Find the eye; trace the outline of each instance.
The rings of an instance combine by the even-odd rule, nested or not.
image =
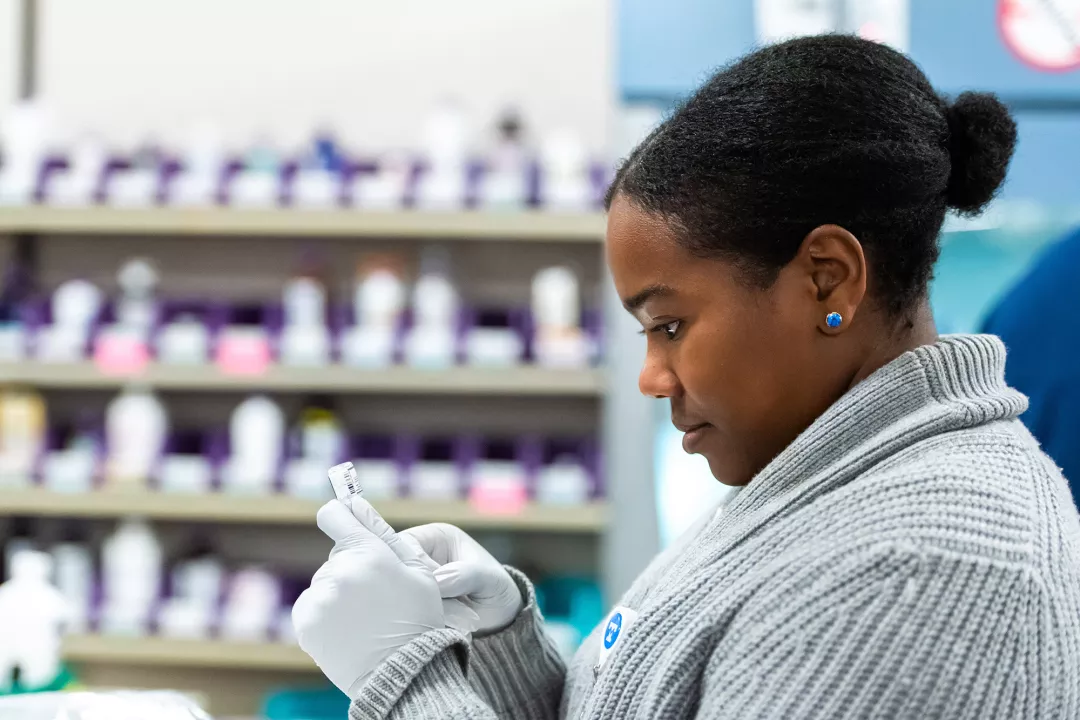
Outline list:
[[[675,320],[661,325],[654,329],[655,331],[660,332],[669,340],[674,340],[677,333],[681,325],[681,321]]]

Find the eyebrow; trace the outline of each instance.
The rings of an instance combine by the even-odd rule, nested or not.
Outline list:
[[[661,284],[654,284],[645,288],[623,301],[623,305],[626,310],[632,312],[641,307],[645,302],[654,297],[660,297],[674,295],[674,289],[669,286]]]

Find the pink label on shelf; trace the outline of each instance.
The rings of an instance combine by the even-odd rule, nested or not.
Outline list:
[[[221,371],[228,374],[247,375],[255,375],[265,373],[270,365],[271,357],[269,342],[265,335],[243,334],[233,335],[226,333],[221,338],[218,344],[216,356],[216,361]]]
[[[527,493],[524,484],[512,484],[494,483],[490,484],[482,483],[473,486],[469,493],[470,504],[480,513],[496,515],[513,515],[522,513],[527,502]]]
[[[142,340],[128,333],[106,331],[101,334],[95,343],[94,358],[95,364],[102,373],[110,375],[133,375],[141,373],[146,367],[150,359],[148,347]]]

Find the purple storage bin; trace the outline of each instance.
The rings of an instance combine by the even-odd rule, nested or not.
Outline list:
[[[486,460],[516,463],[520,466],[522,477],[527,479],[537,460],[536,441],[531,436],[508,437],[482,437],[471,435],[461,439],[462,452],[461,456],[465,464],[466,472],[466,482],[471,485],[472,474],[475,464]]]
[[[599,364],[603,347],[602,324],[602,310],[598,308],[583,308],[579,322],[582,330],[591,345],[596,350],[590,353],[589,365],[594,366]],[[526,342],[526,360],[531,363],[536,361],[535,348],[536,324],[530,310],[521,309],[523,331]]]
[[[207,363],[213,360],[216,343],[216,338],[228,315],[228,308],[223,304],[197,300],[167,299],[159,303],[157,311],[157,317],[151,336],[151,351],[156,359],[158,355],[158,343],[162,330],[167,326],[175,322],[181,317],[187,315],[192,316],[198,320],[207,328],[208,341],[208,354]]]
[[[83,415],[75,423],[54,424],[47,429],[45,445],[36,475],[37,483],[45,484],[44,469],[44,460],[50,453],[67,449],[69,444],[79,435],[88,435],[93,446],[93,464],[89,484],[93,490],[101,485],[106,454],[104,428],[100,418]]]
[[[131,165],[130,161],[125,158],[117,156],[113,156],[108,159],[105,164],[96,190],[94,194],[94,202],[101,204],[108,204],[109,200],[109,190],[111,183],[115,176],[130,169]]]
[[[55,177],[65,172],[70,167],[67,158],[61,155],[50,155],[43,159],[39,169],[39,173],[34,194],[34,202],[39,203],[47,203],[49,198],[48,193],[49,185]]]
[[[219,203],[225,205],[232,205],[232,187],[237,177],[245,168],[243,156],[232,156],[226,163],[222,175],[222,181],[219,196]],[[276,172],[277,180],[277,191],[274,197],[274,204],[280,206],[287,200],[286,191],[286,177],[291,178],[291,173],[295,172],[296,162],[285,162],[280,164]]]
[[[593,345],[594,351],[590,360],[590,364],[594,366],[600,365],[603,360],[604,341],[602,316],[602,310],[595,308],[585,308],[582,313],[582,326],[583,330]]]
[[[604,494],[601,473],[599,448],[595,439],[588,437],[551,436],[540,439],[538,444],[539,454],[535,472],[532,476],[532,495],[535,496],[537,479],[539,470],[556,462],[559,457],[569,456],[575,459],[585,470],[589,476],[589,499],[593,501],[602,499]]]
[[[402,200],[403,207],[409,209],[414,209],[417,204],[417,198],[420,181],[423,176],[428,170],[429,166],[427,162],[419,157],[413,160],[409,179],[406,184],[406,189],[405,194]]]
[[[221,466],[225,459],[227,450],[227,433],[223,430],[179,429],[171,432],[166,441],[162,456],[162,461],[166,455],[195,455],[205,457],[210,468],[210,490],[219,488]],[[155,490],[162,490],[160,471],[162,463],[159,464],[153,475],[151,487]]]
[[[181,159],[175,156],[164,156],[161,162],[161,178],[159,186],[159,191],[157,200],[158,204],[169,204],[171,197],[171,193],[174,181],[180,174],[183,169],[183,163]]]
[[[221,323],[212,343],[213,355],[215,359],[222,331],[231,326],[249,326],[262,328],[265,332],[269,342],[271,361],[276,362],[279,356],[280,335],[283,325],[283,310],[280,303],[238,303],[220,308]]]
[[[296,179],[302,169],[302,164],[298,158],[285,164],[282,171],[282,185],[281,204],[291,207],[295,204],[295,185]],[[355,165],[347,163],[340,169],[327,171],[336,178],[336,186],[334,205],[338,207],[345,207],[349,205],[347,189],[355,172]]]
[[[458,313],[455,322],[454,335],[455,339],[452,364],[462,364],[465,360],[465,336],[468,328],[471,310],[462,307]],[[413,308],[407,307],[403,313],[401,321],[401,328],[396,345],[394,363],[405,363],[405,339],[415,324],[415,316]]]
[[[528,436],[512,437],[484,437],[469,435],[461,439],[462,452],[461,456],[467,465],[484,460],[512,461],[521,463],[526,468],[530,460],[535,458],[535,441]]]
[[[238,155],[233,155],[228,157],[223,164],[217,196],[217,202],[221,205],[228,205],[231,199],[230,194],[230,190],[232,182],[236,176],[244,167],[243,158]]]
[[[481,160],[474,159],[466,162],[465,171],[466,178],[465,185],[465,195],[463,201],[463,208],[472,210],[477,209],[480,203],[480,187],[483,177],[487,171],[486,163]]]
[[[530,209],[535,210],[540,208],[542,201],[542,170],[539,160],[533,159],[527,162],[526,171],[526,206]]]
[[[592,203],[595,210],[603,210],[605,196],[608,188],[614,178],[614,172],[610,165],[606,163],[594,162],[590,166],[590,180],[592,188]]]
[[[293,184],[296,176],[299,170],[300,165],[297,160],[293,159],[282,163],[280,167],[280,188],[277,201],[280,206],[291,206],[293,199]]]
[[[373,483],[379,485],[380,492],[376,492],[374,498],[383,495],[393,498],[399,497],[405,494],[409,453],[408,441],[404,437],[385,434],[363,434],[352,438],[350,445],[351,460],[357,465],[360,484],[366,491],[373,488]],[[371,467],[364,464],[370,462],[387,463],[391,468],[392,477],[374,477],[370,475]]]
[[[46,327],[52,325],[54,317],[51,295],[46,298],[28,302],[20,310],[28,331],[29,352],[36,353],[40,332]],[[91,321],[88,336],[82,352],[84,358],[90,357],[98,333],[103,324],[111,321],[114,316],[111,302],[105,301],[99,310],[98,315]]]
[[[520,363],[531,361],[531,321],[529,311],[525,308],[481,308],[473,307],[463,309],[459,330],[458,361],[462,363],[468,362],[466,339],[471,330],[478,327],[507,328],[513,331],[520,341],[522,350],[516,361]]]
[[[454,497],[459,498],[465,494],[465,473],[468,464],[467,457],[468,452],[466,439],[460,437],[444,436],[428,436],[422,437],[407,435],[399,439],[400,457],[404,457],[405,477],[407,478],[406,495],[416,497],[417,493],[414,483],[416,482],[415,472],[418,464],[425,462],[442,462],[451,463],[455,472],[454,485]]]

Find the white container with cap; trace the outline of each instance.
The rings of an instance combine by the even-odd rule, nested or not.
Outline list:
[[[326,366],[330,360],[331,338],[326,323],[326,292],[321,283],[310,277],[297,277],[287,282],[283,295],[285,315],[285,322],[281,338],[281,362],[286,365],[303,366]]]
[[[163,575],[163,553],[159,540],[149,525],[143,519],[129,518],[122,521],[114,533],[105,540],[102,549],[102,576],[104,597],[98,629],[107,634],[142,636],[147,634],[153,610],[158,599]]]
[[[57,678],[61,670],[61,634],[68,618],[68,605],[62,593],[49,582],[53,561],[48,554],[30,550],[15,553],[11,562],[11,578],[0,587],[0,636],[4,640],[0,645],[0,689],[4,689],[15,668],[19,668],[21,685],[28,688],[44,688]]]
[[[284,415],[280,407],[268,397],[257,395],[246,399],[235,409],[230,420],[230,438],[231,454],[222,467],[222,489],[227,493],[254,495],[266,495],[271,493],[276,479],[283,450],[285,423]]]
[[[73,633],[82,633],[87,631],[93,588],[93,563],[90,550],[86,545],[79,543],[61,543],[52,548],[55,584],[69,604],[69,631]]]
[[[588,365],[590,353],[589,341],[580,326],[580,293],[578,279],[572,270],[562,265],[542,269],[534,276],[532,284],[532,311],[535,324],[534,351],[537,364],[550,367],[583,367]]]

